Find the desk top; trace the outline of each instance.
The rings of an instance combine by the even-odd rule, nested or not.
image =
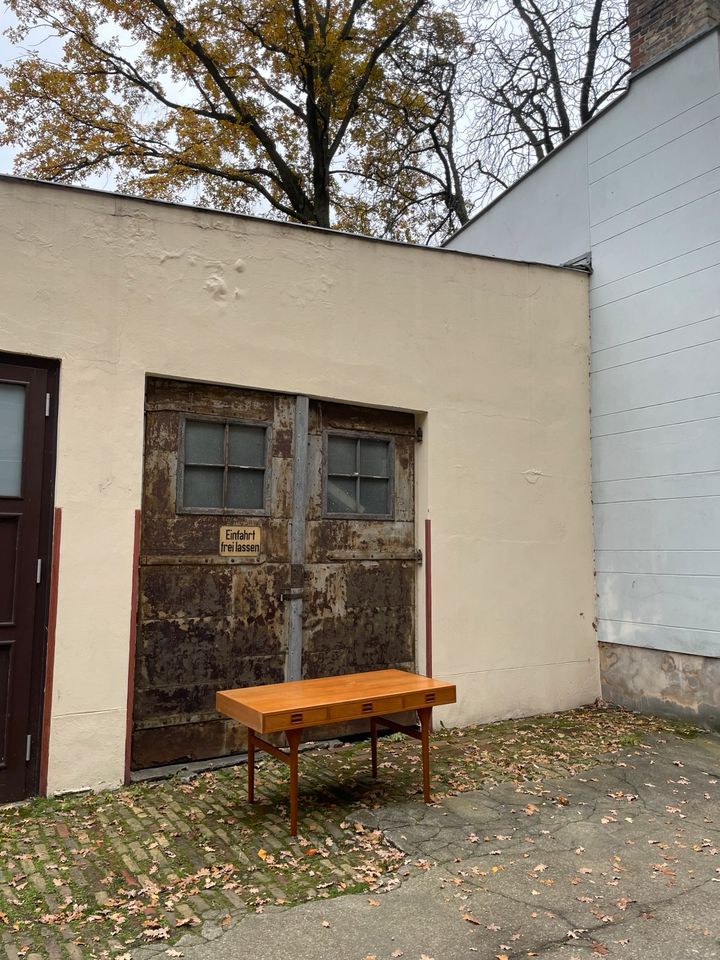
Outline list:
[[[216,695],[216,707],[218,711],[242,722],[258,732],[269,732],[373,716],[456,702],[456,689],[454,684],[394,669],[220,691]]]

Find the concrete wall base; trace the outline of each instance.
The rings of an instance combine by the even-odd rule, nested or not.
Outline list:
[[[720,658],[693,655],[601,642],[599,648],[601,679],[603,697],[607,700],[638,711],[687,719],[705,728],[720,731]]]

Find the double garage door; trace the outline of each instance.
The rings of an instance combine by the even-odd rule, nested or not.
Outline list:
[[[414,452],[417,431],[411,414],[339,405],[305,398],[152,378],[147,382],[145,447],[132,752],[133,768],[227,755],[245,749],[242,729],[214,712],[214,695],[219,689],[393,667],[415,669],[415,593]]]

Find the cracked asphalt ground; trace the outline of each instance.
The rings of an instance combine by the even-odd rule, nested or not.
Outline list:
[[[175,947],[189,960],[382,960],[402,957],[412,960],[471,958],[494,960],[539,957],[549,960],[580,960],[602,956],[632,960],[685,960],[720,957],[720,738],[709,734],[690,739],[655,734],[604,763],[565,779],[521,784],[501,783],[443,799],[427,808],[415,800],[384,805],[357,815],[366,830],[379,829],[406,854],[406,865],[400,868],[401,883],[389,892],[372,892],[247,914],[231,929],[209,941],[190,933]]]

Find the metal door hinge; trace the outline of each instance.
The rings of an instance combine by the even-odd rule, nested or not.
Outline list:
[[[423,438],[423,431],[422,427],[417,427],[415,436],[416,436],[417,443],[418,442],[422,442]]]
[[[26,742],[26,763],[30,763],[31,753],[31,747],[32,739],[31,735],[27,735]]]
[[[50,404],[51,400],[50,393],[46,393],[45,416],[49,418],[50,412]]]
[[[421,549],[417,549],[416,552],[416,561],[418,565],[422,565],[423,561],[423,554]]]
[[[41,584],[42,568],[42,559],[38,557],[37,561],[36,572],[36,584]]]

